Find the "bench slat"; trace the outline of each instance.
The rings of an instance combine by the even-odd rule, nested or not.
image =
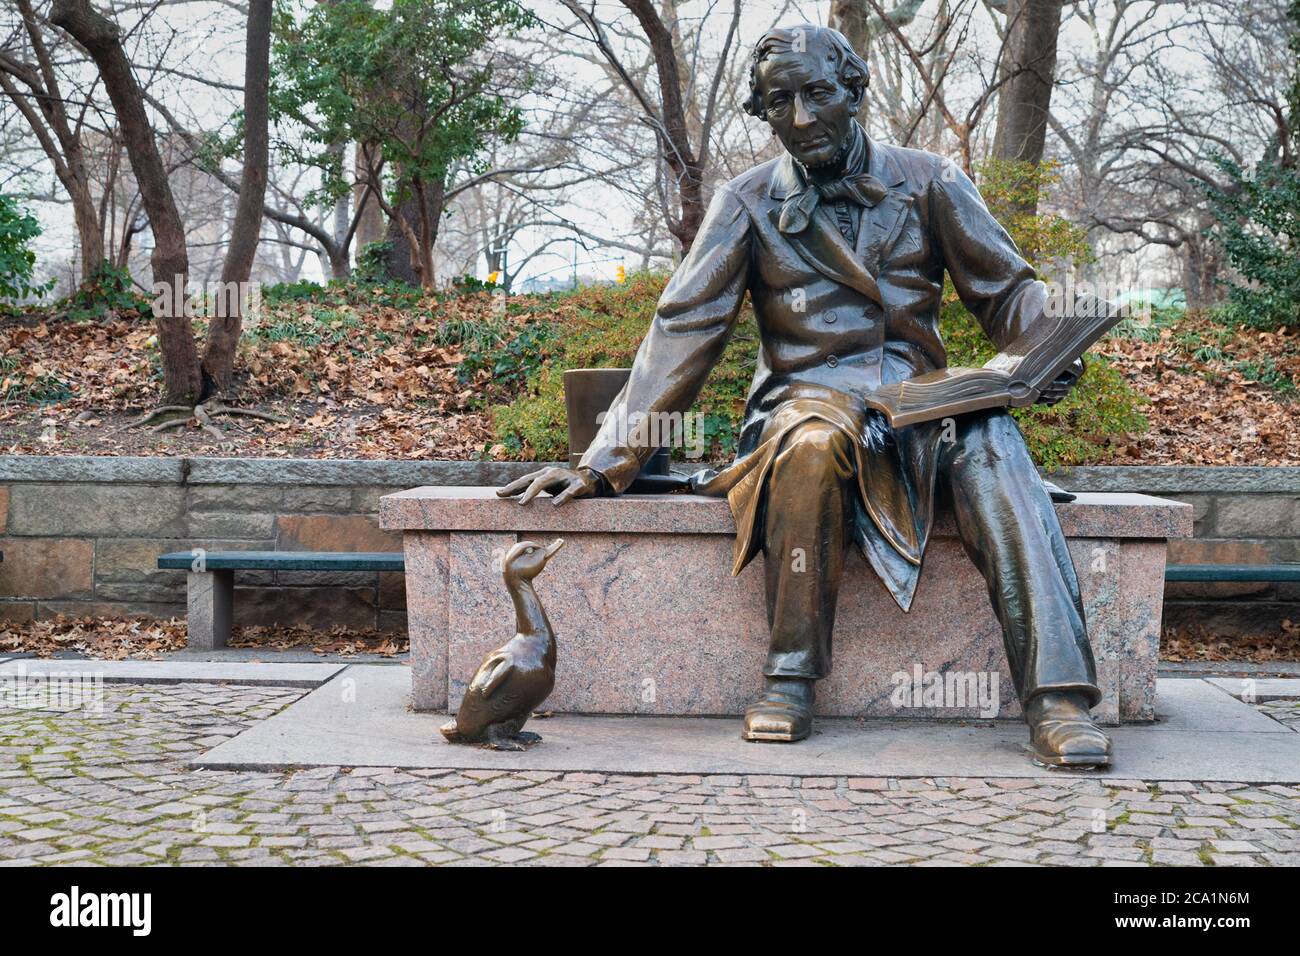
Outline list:
[[[1184,564],[1186,565],[1167,565],[1165,576],[1166,582],[1300,582],[1300,564],[1280,565],[1252,564]]]
[[[359,571],[382,571],[401,572],[405,570],[403,552],[220,551],[208,551],[202,554],[204,570]],[[198,555],[190,551],[167,553],[159,557],[157,566],[161,569],[191,570]]]

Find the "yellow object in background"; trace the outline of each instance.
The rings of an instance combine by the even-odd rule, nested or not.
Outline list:
[[[626,281],[626,267],[620,264],[616,269],[616,282],[623,285]]]

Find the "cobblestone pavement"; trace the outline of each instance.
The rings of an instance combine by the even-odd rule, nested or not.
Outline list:
[[[1266,715],[1295,731],[1300,732],[1300,701],[1290,700],[1275,700],[1256,705],[1257,709]]]
[[[102,714],[66,707],[0,707],[0,865],[76,862],[118,864],[494,864],[601,865],[678,864],[865,865],[891,864],[1238,865],[1300,865],[1300,787],[1087,779],[884,779],[751,776],[623,776],[570,773],[320,768],[288,773],[191,771],[183,761],[286,706],[304,693],[299,689],[191,685],[105,685]],[[1260,709],[1300,727],[1300,706],[1267,704]]]

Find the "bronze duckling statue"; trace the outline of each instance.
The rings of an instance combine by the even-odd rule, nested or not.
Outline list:
[[[517,632],[512,639],[486,656],[471,681],[454,720],[439,728],[448,742],[484,745],[493,749],[520,751],[542,739],[538,734],[521,731],[525,722],[550,694],[555,684],[556,637],[531,582],[565,543],[559,537],[546,548],[532,541],[520,541],[509,549],[502,562],[503,577],[515,607]]]

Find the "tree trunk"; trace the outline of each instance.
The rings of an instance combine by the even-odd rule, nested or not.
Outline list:
[[[701,143],[698,151],[692,147],[683,91],[684,85],[672,33],[659,14],[651,0],[622,0],[623,5],[637,18],[649,43],[656,67],[663,126],[659,147],[661,158],[676,180],[681,210],[679,219],[669,226],[671,232],[679,241],[683,258],[689,252],[705,214],[703,169],[698,157],[706,151],[706,144]]]
[[[689,253],[703,220],[706,207],[703,188],[703,171],[697,164],[693,163],[683,169],[679,189],[681,208],[681,216],[673,232],[680,242],[682,258]]]
[[[49,21],[67,31],[91,56],[100,72],[120,128],[155,241],[151,261],[155,293],[161,293],[154,308],[165,381],[164,404],[193,404],[199,397],[202,389],[200,366],[190,323],[183,307],[178,310],[175,305],[184,303],[188,274],[188,256],[184,229],[145,108],[142,93],[124,50],[117,25],[93,9],[87,0],[54,0]]]
[[[1187,309],[1193,311],[1204,311],[1219,305],[1223,298],[1222,288],[1217,281],[1223,267],[1221,248],[1205,232],[1215,222],[1208,213],[1202,212],[1197,218],[1198,232],[1188,234],[1182,246],[1183,270],[1183,282]]]
[[[366,184],[370,177],[370,172],[366,160],[367,150],[377,163],[378,157],[378,146],[366,147],[357,143],[355,162],[355,180],[359,181],[352,189],[354,209],[359,211],[359,219],[353,244],[359,252],[367,245],[384,240],[385,226],[383,212],[379,202],[372,196],[368,196]]]
[[[80,275],[83,282],[91,278],[101,267],[106,259],[105,246],[102,225],[95,202],[85,181],[74,176],[64,183],[70,197],[79,241],[81,261],[80,266]]]
[[[867,61],[871,34],[869,27],[869,17],[865,0],[832,0],[828,26],[842,33],[857,54]],[[862,104],[857,115],[860,122],[866,123],[868,108],[868,97],[864,96]]]
[[[868,25],[869,17],[865,0],[832,0],[828,26],[844,35],[852,47],[865,61],[867,57],[870,34]]]
[[[1062,19],[1063,0],[1007,0],[1007,36],[1004,55],[1003,72],[1007,78],[999,92],[997,121],[992,153],[995,159],[1028,163],[1035,166],[1043,159],[1056,60],[1057,41]],[[1036,212],[1036,201],[1031,201],[1018,211],[1032,214]]]
[[[420,281],[412,246],[403,227],[403,223],[410,223],[418,217],[415,199],[408,197],[395,210],[396,216],[389,218],[386,234],[386,241],[389,245],[386,267],[388,272],[394,279],[412,285],[417,285]]]
[[[66,102],[59,84],[52,55],[42,35],[35,10],[30,0],[16,0],[16,5],[27,32],[37,64],[36,70],[22,65],[14,75],[25,85],[31,97],[24,96],[1,75],[0,85],[28,121],[54,169],[55,174],[68,193],[73,209],[81,253],[80,276],[82,283],[98,273],[106,257],[102,218],[91,192],[79,122],[74,125],[69,119]],[[34,110],[30,99],[36,100]],[[44,117],[44,129],[39,120]]]
[[[445,183],[440,181],[410,189],[407,198],[395,209],[396,215],[389,222],[387,240],[391,245],[388,261],[388,270],[393,277],[412,285],[434,288],[436,280],[433,265],[433,253],[445,204]],[[424,198],[422,210],[420,197],[422,193]]]
[[[205,391],[224,393],[230,389],[235,355],[242,328],[243,308],[243,287],[250,279],[260,238],[264,200],[267,186],[269,159],[269,60],[272,0],[249,0],[244,91],[245,136],[242,173],[235,217],[221,276],[222,287],[226,294],[217,298],[230,306],[230,314],[215,314],[209,320],[205,351],[202,364]],[[240,289],[233,295],[228,292],[233,284]]]
[[[327,253],[331,279],[346,280],[350,278],[352,272],[348,248],[338,247],[331,247]]]

